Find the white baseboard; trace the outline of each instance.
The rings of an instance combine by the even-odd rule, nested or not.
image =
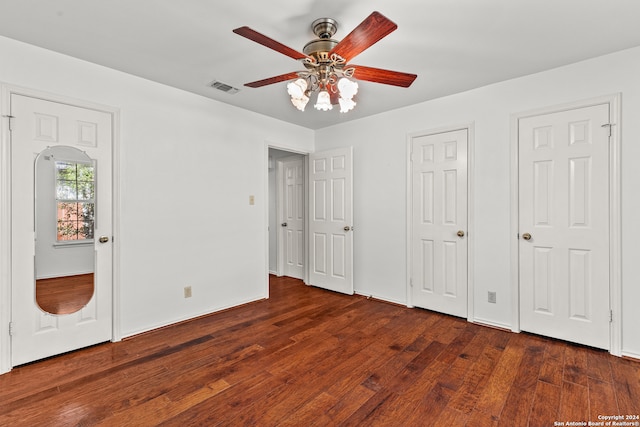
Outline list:
[[[474,317],[471,321],[478,324],[490,327],[492,327],[500,329],[517,333],[518,331],[513,330],[511,325],[499,322],[497,322],[477,317]]]
[[[626,351],[622,351],[621,355],[625,357],[636,359],[640,360],[640,354],[638,353]]]
[[[158,329],[170,326],[178,323],[195,319],[199,317],[208,315],[254,302],[264,300],[264,297],[258,297],[258,298],[249,300],[235,304],[218,308],[211,311],[207,311],[197,314],[191,316],[187,316],[182,318],[177,318],[165,323],[158,324],[150,326],[150,327],[134,331],[128,332],[122,334],[122,339],[128,338]]]
[[[383,297],[377,295],[364,292],[355,290],[354,292],[355,294],[369,298],[371,298],[385,302],[386,302],[407,307],[406,301],[403,302]]]

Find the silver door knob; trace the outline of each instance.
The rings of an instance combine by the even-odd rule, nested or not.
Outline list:
[[[463,230],[460,230],[456,233],[458,237],[464,237],[465,233]]]
[[[522,236],[523,239],[528,241],[531,240],[532,237],[530,233],[523,233]]]
[[[109,241],[109,237],[107,236],[102,236],[99,238],[99,242],[102,243],[107,243]]]
[[[288,224],[285,222],[280,225],[283,227],[287,227]]]

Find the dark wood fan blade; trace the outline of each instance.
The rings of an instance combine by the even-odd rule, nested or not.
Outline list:
[[[249,87],[256,88],[272,84],[281,82],[283,81],[292,80],[298,77],[298,72],[293,72],[281,75],[245,84],[245,86]]]
[[[353,78],[359,80],[363,80],[378,83],[403,87],[409,87],[417,77],[417,75],[413,74],[394,71],[350,64],[345,67],[345,69],[354,68]]]
[[[368,17],[334,47],[330,54],[337,54],[348,61],[392,32],[397,28],[397,25],[375,10],[369,17]]]
[[[251,28],[244,26],[233,30],[233,32],[255,42],[272,49],[285,55],[297,60],[306,58],[306,55],[268,37],[251,29]]]

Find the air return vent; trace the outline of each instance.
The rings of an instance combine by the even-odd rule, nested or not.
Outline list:
[[[240,89],[234,87],[222,82],[215,80],[209,84],[209,85],[215,89],[225,92],[229,94],[233,94],[238,93]]]

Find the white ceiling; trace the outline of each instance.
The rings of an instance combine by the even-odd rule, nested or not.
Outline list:
[[[189,0],[0,0],[0,35],[29,43],[169,85],[305,127],[316,129],[382,112],[640,45],[640,0],[295,0],[231,1]],[[340,40],[375,9],[399,25],[398,29],[352,60],[357,64],[418,74],[418,79],[407,89],[361,81],[357,107],[348,113],[314,111],[310,104],[304,113],[296,110],[288,100],[285,82],[256,89],[244,87],[244,83],[303,69],[295,60],[232,33],[233,29],[245,25],[299,51],[313,37],[309,24],[319,17],[331,17],[338,21],[339,28],[334,38]],[[207,85],[215,79],[242,89],[233,96],[213,89]]]

